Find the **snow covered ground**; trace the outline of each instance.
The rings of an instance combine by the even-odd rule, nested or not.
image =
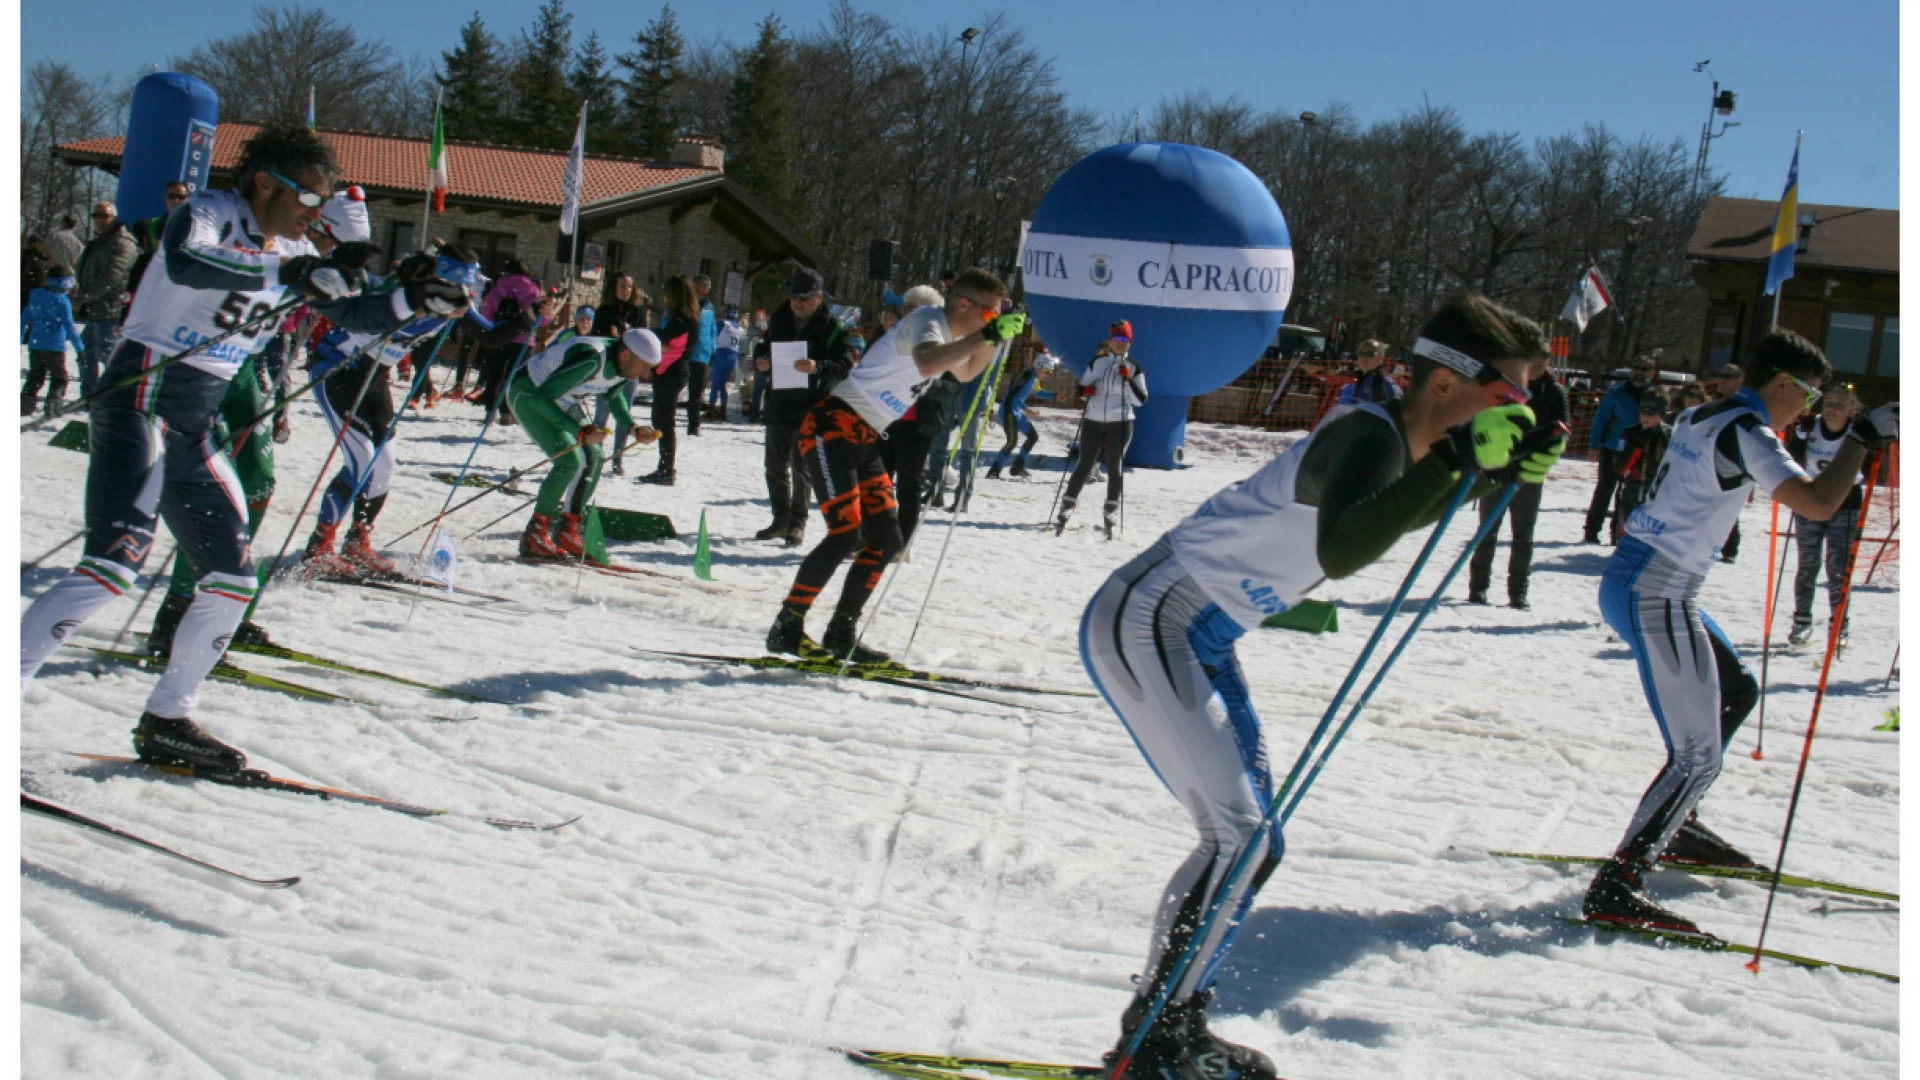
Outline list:
[[[661,490],[610,478],[604,504],[672,514],[679,540],[616,546],[617,557],[666,575],[617,577],[522,565],[511,559],[520,513],[464,542],[464,584],[515,598],[515,605],[427,603],[342,585],[275,584],[260,619],[284,644],[513,702],[478,706],[254,656],[240,664],[381,704],[323,704],[210,683],[198,719],[272,772],[460,811],[581,821],[554,833],[499,832],[467,817],[414,820],[368,807],[163,779],[81,761],[65,751],[122,752],[153,675],[66,655],[47,666],[22,709],[22,780],[26,790],[241,871],[305,877],[290,891],[259,891],[37,816],[21,822],[21,1066],[28,1077],[464,1077],[857,1078],[831,1045],[1091,1061],[1113,1041],[1159,887],[1193,842],[1185,816],[1098,700],[1008,695],[1002,706],[884,686],[662,661],[636,648],[755,654],[802,552],[749,539],[767,520],[758,428],[713,424],[681,447],[679,487]],[[1442,605],[1289,826],[1287,861],[1266,887],[1222,978],[1215,1029],[1266,1051],[1296,1080],[1391,1077],[1888,1077],[1898,1072],[1898,987],[1872,978],[1768,963],[1757,978],[1735,957],[1596,938],[1555,918],[1576,912],[1585,874],[1488,856],[1490,849],[1606,853],[1660,762],[1660,742],[1625,649],[1600,626],[1594,595],[1606,551],[1577,544],[1593,468],[1572,462],[1547,486],[1530,612]],[[1185,471],[1130,473],[1125,537],[1040,533],[1057,474],[986,483],[959,527],[910,660],[939,669],[1084,690],[1074,637],[1081,608],[1103,577],[1221,486],[1245,475],[1289,438],[1194,426]],[[1872,731],[1898,694],[1880,690],[1898,640],[1897,576],[1858,593],[1851,651],[1837,661],[1787,869],[1897,891],[1898,735]],[[1289,763],[1416,553],[1411,538],[1375,567],[1319,593],[1341,605],[1338,634],[1257,631],[1241,645],[1276,764]],[[1781,827],[1818,670],[1806,657],[1775,657],[1764,761],[1749,720],[1704,811],[1720,833],[1770,859]],[[1781,892],[1768,945],[1897,974],[1898,906]],[[386,538],[432,514],[478,427],[476,408],[445,406],[406,422]],[[78,528],[85,456],[48,447],[44,430],[23,438],[21,550],[30,559]],[[1748,508],[1742,562],[1715,571],[1702,602],[1758,664],[1767,505]],[[1766,895],[1759,886],[1667,875],[1655,892],[1711,930],[1751,943]],[[259,549],[277,551],[328,447],[318,413],[302,402]],[[948,535],[945,514],[933,516],[867,638],[899,654]],[[491,478],[542,456],[517,428],[497,429],[476,460]],[[692,532],[707,509],[717,583],[691,577]],[[22,608],[71,564],[72,548],[21,576]],[[469,532],[512,506],[497,494],[455,519]],[[107,641],[130,611],[123,601],[79,637]],[[1045,421],[1042,451],[1058,454],[1067,422]],[[1466,541],[1465,521],[1440,546],[1444,560]]]

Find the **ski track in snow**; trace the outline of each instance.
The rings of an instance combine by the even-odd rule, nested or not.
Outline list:
[[[586,574],[514,561],[520,514],[462,540],[464,583],[514,600],[430,602],[346,585],[275,581],[260,620],[288,646],[506,701],[482,705],[264,657],[235,655],[240,666],[373,702],[336,705],[210,682],[197,717],[272,772],[469,814],[580,822],[552,833],[502,832],[468,816],[413,820],[372,807],[160,778],[62,753],[121,753],[154,675],[68,650],[47,666],[22,710],[23,785],[40,796],[245,873],[304,876],[297,888],[265,893],[39,817],[22,822],[22,1072],[50,1077],[860,1077],[828,1045],[1091,1061],[1113,1041],[1161,886],[1194,841],[1189,824],[1101,701],[1002,693],[998,705],[849,680],[676,662],[636,648],[754,654],[803,552],[749,539],[767,519],[758,428],[714,423],[681,443],[680,486],[663,490],[608,476],[604,504],[671,514],[681,538],[615,546],[616,557],[666,576]],[[1287,856],[1243,928],[1219,986],[1215,1029],[1264,1050],[1295,1080],[1374,1077],[1885,1077],[1898,1072],[1898,986],[1770,961],[1756,979],[1733,957],[1603,938],[1555,919],[1576,912],[1587,871],[1488,857],[1489,849],[1605,854],[1659,763],[1661,744],[1626,651],[1601,625],[1594,596],[1606,551],[1577,544],[1593,466],[1572,461],[1549,483],[1537,536],[1532,612],[1466,607],[1457,581],[1289,823]],[[1103,577],[1200,503],[1298,437],[1192,425],[1185,471],[1129,473],[1126,535],[1107,544],[1081,519],[1060,539],[1040,529],[1060,474],[988,483],[957,530],[910,662],[985,678],[1085,690],[1075,642],[1080,611]],[[1898,568],[1855,596],[1853,648],[1837,660],[1787,864],[1790,872],[1897,889],[1898,735],[1871,731],[1898,696],[1880,689],[1898,634]],[[1288,765],[1419,548],[1410,537],[1375,566],[1315,594],[1341,604],[1339,634],[1256,631],[1240,646],[1277,770]],[[1703,811],[1721,833],[1771,862],[1817,680],[1817,658],[1775,655],[1763,762],[1748,720]],[[1767,945],[1897,974],[1898,906],[1782,891]],[[478,426],[478,409],[448,405],[402,422],[399,465],[380,531],[389,538],[436,512]],[[78,527],[85,456],[48,447],[42,431],[24,438],[22,552],[36,556]],[[1742,563],[1715,569],[1702,601],[1758,668],[1768,505],[1747,508]],[[1752,942],[1766,895],[1762,886],[1666,874],[1655,894],[1726,937]],[[302,400],[258,548],[277,551],[329,445],[318,412]],[[879,648],[903,648],[948,532],[949,513],[929,510],[922,537],[866,636]],[[542,456],[516,428],[498,428],[476,457],[476,474],[495,479]],[[1408,603],[1418,606],[1471,532],[1471,509],[1459,518]],[[71,566],[76,546],[21,574],[22,608]],[[706,508],[717,582],[691,578],[692,534]],[[129,615],[128,600],[104,611],[80,637],[104,645]],[[1039,421],[1051,469],[1073,424],[1055,412]],[[462,537],[509,507],[492,497],[453,518]],[[647,449],[628,456],[630,476],[652,470]]]

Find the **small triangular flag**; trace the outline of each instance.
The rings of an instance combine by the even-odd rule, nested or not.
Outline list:
[[[453,534],[444,530],[436,530],[425,564],[420,575],[423,579],[443,585],[448,591],[452,591],[458,571],[459,557]]]
[[[706,518],[706,512],[703,508],[700,520],[693,565],[696,577],[702,580],[713,581],[711,570],[712,561]]]

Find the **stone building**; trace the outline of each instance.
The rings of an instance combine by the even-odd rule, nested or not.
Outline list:
[[[1781,289],[1778,324],[1805,336],[1824,349],[1840,381],[1853,383],[1869,405],[1897,399],[1899,370],[1899,211],[1800,203],[1795,274]],[[1700,349],[1710,370],[1739,359],[1772,324],[1774,297],[1763,295],[1776,211],[1773,201],[1711,197],[1686,250],[1694,278],[1709,293]]]
[[[675,274],[707,273],[713,280],[716,301],[744,304],[752,277],[781,262],[820,266],[820,254],[794,230],[724,174],[724,150],[715,139],[691,135],[680,140],[667,162],[589,154],[585,159],[578,246],[583,291],[596,292],[607,274],[628,273],[643,290],[657,298],[663,280]],[[320,128],[339,160],[342,180],[365,188],[376,242],[391,256],[417,250],[422,234],[467,243],[478,252],[488,274],[496,276],[504,259],[517,256],[534,276],[553,286],[565,282],[568,254],[558,229],[566,151],[459,142],[447,144],[450,187],[444,212],[429,212],[426,194],[428,139]],[[230,186],[243,144],[258,125],[222,122],[217,128],[212,167],[212,186]],[[60,161],[117,173],[125,139],[114,137],[63,144],[54,151]]]

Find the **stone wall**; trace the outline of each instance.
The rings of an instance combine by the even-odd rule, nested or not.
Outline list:
[[[705,259],[717,293],[723,288],[728,268],[746,269],[749,252],[747,243],[711,220],[713,204],[707,202],[673,220],[674,207],[661,207],[633,213],[612,221],[594,220],[581,240],[582,249],[589,241],[607,246],[612,258],[611,243],[621,245],[620,264],[608,270],[629,273],[644,292],[658,298],[666,276],[700,273]],[[554,260],[559,235],[557,215],[468,209],[451,204],[446,212],[432,214],[428,233],[453,242],[461,238],[462,229],[512,237],[513,252],[535,277],[552,286],[562,283],[565,265]],[[371,196],[368,203],[374,242],[385,249],[393,244],[395,222],[411,225],[415,248],[421,243],[420,230],[423,207],[420,201]],[[487,251],[481,242],[474,242],[485,260]],[[597,295],[599,285],[581,286]]]

